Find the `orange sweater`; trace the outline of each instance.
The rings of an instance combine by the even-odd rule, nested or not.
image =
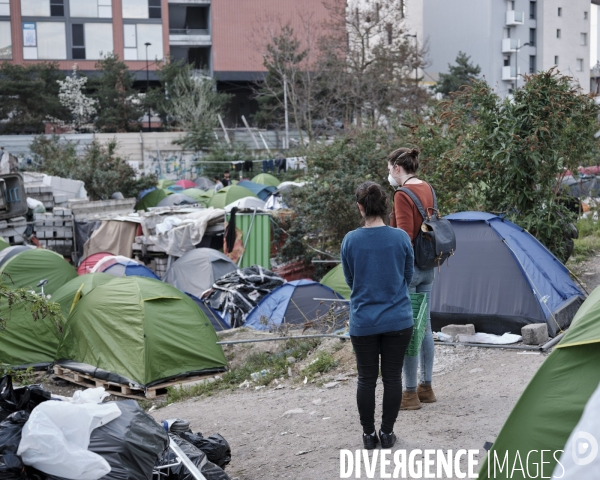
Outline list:
[[[418,209],[408,195],[403,192],[396,191],[394,195],[394,202],[390,218],[390,226],[403,229],[409,236],[413,245],[423,221]],[[404,186],[410,189],[420,200],[426,212],[428,208],[433,208],[433,196],[429,184],[425,182],[418,184],[408,184]]]

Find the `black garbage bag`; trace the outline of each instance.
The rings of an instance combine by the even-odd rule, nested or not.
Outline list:
[[[51,399],[51,393],[38,384],[14,388],[11,376],[7,375],[0,379],[0,421],[4,420],[9,414],[19,411],[25,411],[30,413],[38,405],[43,402]]]
[[[209,461],[217,465],[223,469],[231,462],[231,450],[227,441],[219,434],[213,434],[206,438],[200,433],[194,433],[191,431],[178,433],[177,434],[182,438],[187,441],[206,454]]]
[[[192,462],[196,465],[207,480],[230,480],[230,477],[218,466],[208,460],[206,454],[187,441],[172,433],[169,435],[172,441],[176,443]],[[168,475],[160,477],[165,480],[195,480],[192,475],[182,463],[170,468],[164,472]],[[157,464],[157,466],[173,464],[177,462],[177,457],[171,450],[167,450]]]
[[[26,423],[29,417],[29,413],[24,411],[20,411],[11,414],[2,421],[0,423],[0,454],[16,454],[21,440],[21,435],[24,424]]]
[[[126,400],[114,402],[122,412],[119,417],[93,431],[90,440],[88,450],[102,456],[111,465],[111,472],[105,476],[102,480],[132,480],[151,479],[154,466],[161,457],[168,445],[168,438],[164,428],[149,415],[145,413],[135,400]]]
[[[27,480],[27,476],[25,473],[25,469],[24,465],[21,460],[16,454],[12,453],[7,453],[5,454],[0,454],[0,480]]]

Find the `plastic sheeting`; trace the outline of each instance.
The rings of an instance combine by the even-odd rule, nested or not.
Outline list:
[[[115,255],[122,255],[126,257],[132,257],[132,246],[135,240],[138,223],[125,221],[103,221],[99,228],[94,231],[84,246],[84,252],[83,256],[87,257],[95,253],[102,252],[111,252]]]

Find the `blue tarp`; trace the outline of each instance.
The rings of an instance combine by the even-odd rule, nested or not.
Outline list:
[[[105,273],[110,274],[118,277],[129,276],[138,276],[156,279],[157,280],[161,280],[158,276],[147,267],[136,262],[130,261],[132,262],[123,263],[119,262],[114,264],[102,271]]]
[[[284,284],[274,290],[262,299],[254,309],[249,313],[244,326],[260,330],[268,330],[279,327],[282,323],[291,324],[306,324],[326,314],[329,310],[332,303],[336,303],[334,299],[342,299],[344,298],[328,287],[311,280],[296,280]],[[315,299],[327,299],[327,301],[317,300]],[[339,304],[342,309],[345,304]]]
[[[254,193],[257,197],[264,201],[266,201],[271,194],[277,190],[277,188],[272,186],[264,185],[253,182],[246,180],[242,180],[237,185],[248,189]]]

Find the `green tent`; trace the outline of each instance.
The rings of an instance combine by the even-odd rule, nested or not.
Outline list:
[[[4,240],[4,238],[0,237],[0,250],[2,250],[9,247],[10,245],[9,243]]]
[[[162,179],[158,181],[157,185],[158,189],[165,189],[175,184],[175,181],[168,179]]]
[[[279,179],[272,175],[267,173],[261,173],[252,178],[252,182],[258,183],[264,185],[276,187],[281,183]]]
[[[67,320],[64,337],[58,349],[57,358],[88,365],[90,375],[97,368],[110,372],[124,381],[130,381],[145,386],[170,378],[196,372],[221,371],[225,369],[226,360],[212,324],[192,299],[174,287],[154,279],[133,276],[115,278],[109,282],[95,287],[75,304]]]
[[[330,288],[339,294],[346,299],[350,298],[351,291],[345,280],[341,263],[327,273],[322,279],[320,283]]]
[[[0,364],[6,364],[12,366],[18,366],[46,364],[52,363],[55,359],[55,354],[60,340],[59,327],[53,320],[48,317],[35,320],[26,304],[22,302],[15,302],[10,309],[4,299],[0,307],[0,315],[6,323],[5,329],[0,331]]]
[[[51,300],[60,305],[64,317],[68,318],[72,307],[76,299],[78,300],[81,296],[88,294],[92,289],[109,281],[114,279],[115,275],[99,272],[78,276],[65,284],[53,293]]]
[[[135,211],[146,210],[152,207],[157,207],[158,203],[169,195],[168,191],[161,188],[156,189],[151,191],[145,195],[138,201],[134,207]]]
[[[205,191],[197,188],[191,188],[182,191],[181,193],[190,197],[202,204],[206,206],[215,193],[213,189]]]
[[[210,200],[208,204],[209,207],[219,208],[223,208],[233,202],[242,198],[249,197],[253,197],[258,198],[253,192],[246,188],[235,185],[225,187],[216,192]]]
[[[525,475],[526,471],[513,470],[514,462],[518,466],[517,451],[524,466],[529,452],[529,464],[535,470],[534,462],[541,463],[541,450],[551,450],[545,453],[543,469],[539,478],[550,478],[556,465],[554,454],[557,450],[563,450],[569,436],[579,421],[587,402],[600,383],[600,287],[595,289],[578,310],[567,333],[544,362],[530,382],[513,409],[492,447],[479,472],[479,479],[515,479],[534,478]],[[508,467],[501,474],[496,459],[502,464],[508,452]],[[556,458],[560,458],[561,453],[557,452]]]
[[[60,255],[50,250],[36,248],[24,251],[11,258],[3,264],[0,268],[1,281],[10,287],[22,287],[40,293],[42,289],[37,287],[38,283],[42,280],[47,279],[48,281],[44,288],[44,294],[52,294],[70,280],[77,276],[76,270]]]

